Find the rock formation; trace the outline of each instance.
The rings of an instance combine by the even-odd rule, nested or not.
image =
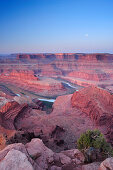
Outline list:
[[[113,168],[113,158],[108,158],[102,162],[100,166],[99,170],[104,170],[105,168],[105,170],[109,169],[112,170]]]
[[[8,129],[15,129],[14,125],[14,121],[17,115],[24,111],[25,111],[25,110],[28,106],[27,104],[23,104],[21,105],[14,101],[12,101],[5,104],[5,105],[0,108],[1,123],[2,126]]]
[[[82,54],[78,53],[57,53],[53,54],[17,54],[17,60],[26,59],[30,59],[28,60],[32,59],[36,60],[34,59],[62,59],[60,60],[71,59],[82,60],[86,59],[88,61],[92,61],[90,60],[94,61],[98,61],[96,62],[101,61],[112,61],[113,57],[111,54],[97,54],[99,53],[95,54],[88,54],[80,53]]]
[[[1,170],[2,170],[2,168],[12,167],[13,166],[19,170],[26,167],[30,170],[32,169],[39,170],[46,170],[46,169],[50,170],[55,169],[60,169],[58,170],[65,169],[71,167],[71,170],[73,170],[78,167],[80,167],[82,170],[82,166],[84,163],[84,157],[82,153],[78,150],[76,149],[64,151],[65,152],[56,153],[46,147],[40,139],[36,138],[37,139],[32,139],[32,141],[31,142],[26,144],[27,145],[20,144],[22,143],[16,144],[8,145],[4,150],[0,151],[0,166]]]
[[[74,77],[79,78],[86,80],[90,80],[91,82],[91,80],[95,81],[99,82],[97,81],[102,81],[109,80],[112,75],[112,74],[104,72],[103,72],[100,70],[101,71],[97,70],[79,70],[71,72],[67,75],[70,77]]]
[[[8,169],[22,170],[26,169],[31,170],[33,170],[33,168],[31,164],[28,160],[27,156],[23,153],[19,151],[12,149],[12,150],[8,152],[4,159],[0,162],[0,168],[1,170],[5,169],[3,170]]]
[[[73,94],[58,97],[53,105],[53,110],[48,116],[46,113],[46,107],[44,110],[44,104],[40,102],[36,99],[26,104],[22,98],[24,105],[20,102],[12,101],[7,102],[4,106],[1,106],[0,111],[0,119],[1,125],[5,128],[9,129],[26,131],[26,130],[30,133],[34,133],[34,136],[40,136],[47,145],[54,150],[59,151],[69,148],[70,149],[75,147],[75,144],[74,144],[82,132],[86,131],[88,129],[93,129],[97,128],[101,130],[105,135],[108,140],[112,143],[112,136],[113,138],[112,131],[113,133],[112,127],[113,117],[112,119],[113,107],[113,97],[110,93],[105,90],[92,86],[80,90],[72,95]]]
[[[113,62],[113,55],[111,54],[88,54],[80,53],[82,54],[70,53],[60,53],[58,54],[19,54],[15,55],[16,57],[10,61],[10,59],[3,61],[3,65],[1,61],[0,69],[1,75],[6,75],[8,78],[8,75],[12,74],[12,78],[15,78],[15,76],[19,79],[23,77],[26,77],[24,80],[26,79],[27,81],[27,76],[25,75],[23,76],[24,72],[28,73],[28,69],[29,71],[28,79],[36,80],[38,78],[31,76],[32,72],[36,74],[35,75],[39,76],[50,77],[54,77],[58,78],[59,77],[64,80],[67,80],[75,84],[77,84],[83,86],[87,86],[92,84],[103,87],[103,88],[107,88],[107,86],[112,86],[113,76],[112,64]],[[20,75],[18,75],[18,72],[20,72]]]
[[[13,70],[8,76],[10,76],[10,78],[18,79],[23,80],[33,80],[37,81],[38,79],[38,78],[34,76],[34,72],[32,71],[28,71],[24,70],[26,71],[22,70],[18,70],[20,71]]]
[[[85,87],[93,84],[94,85],[108,90],[109,91],[113,92],[112,84],[113,80],[113,69],[112,71],[113,55],[111,54],[88,54],[80,53],[82,54],[70,53],[60,53],[56,54],[15,54],[15,57],[14,57],[10,59],[10,57],[4,60],[3,61],[3,57],[0,66],[0,81],[3,83],[0,83],[0,89],[4,90],[8,95],[12,94],[13,97],[15,93],[19,93],[14,91],[21,89],[37,95],[37,94],[45,97],[51,97],[55,98],[58,96],[73,93],[74,87],[73,89],[70,85],[68,88],[62,82],[68,81],[68,83],[73,83],[75,87],[81,86]],[[12,86],[12,90],[10,89]]]
[[[106,166],[104,163],[100,166],[100,163],[95,163],[87,165],[84,165],[84,158],[82,154],[76,148],[76,142],[79,137],[81,133],[89,129],[93,129],[97,128],[102,131],[109,142],[112,144],[113,138],[112,131],[112,126],[113,118],[112,120],[113,106],[113,95],[106,91],[98,87],[92,86],[80,90],[72,94],[63,96],[59,96],[56,100],[53,106],[53,111],[48,116],[45,111],[42,111],[43,105],[36,98],[32,101],[33,103],[24,104],[15,102],[14,100],[10,100],[0,107],[0,112],[1,118],[0,122],[1,126],[0,128],[1,134],[1,141],[0,148],[4,150],[0,150],[0,168],[9,166],[7,164],[8,161],[11,167],[14,161],[16,167],[19,162],[25,161],[24,167],[25,166],[36,169],[49,169],[68,169],[71,167],[72,170],[77,169],[90,169],[94,167],[96,169],[100,167]],[[14,154],[15,156],[10,159],[10,155]],[[16,143],[9,145],[6,148],[5,146],[11,143]],[[23,159],[19,159],[21,155]],[[16,158],[18,154],[18,159]]]
[[[108,158],[102,162],[94,162],[89,164],[85,164],[84,162],[85,158],[83,154],[77,149],[74,149],[61,152],[57,153],[53,152],[53,151],[46,147],[40,139],[36,138],[37,139],[32,139],[31,142],[30,142],[25,145],[24,145],[21,143],[17,143],[9,145],[7,147],[0,151],[0,169],[3,170],[9,169],[20,170],[28,169],[29,170],[75,170],[103,170],[108,169],[112,170],[113,168],[113,158]]]
[[[91,86],[84,89],[79,90],[79,91],[74,93],[71,100],[72,102],[72,106],[78,108],[84,112],[94,121],[98,124],[101,125],[109,125],[110,122],[112,118],[113,114],[113,95],[108,92],[107,91],[100,88],[98,88],[94,86]]]
[[[30,91],[39,95],[44,96],[53,96],[62,95],[67,93],[68,89],[66,89],[60,81],[50,78],[42,78],[40,79],[35,76],[34,75],[33,71],[29,71],[23,70],[25,71],[18,71],[14,70],[9,74],[2,74],[0,77],[0,78],[3,84],[4,81],[4,84],[10,84],[11,87],[12,85],[16,87],[20,88],[24,90]],[[6,90],[5,92],[7,92]]]
[[[112,66],[113,60],[113,55],[109,54],[75,54],[71,53],[65,54],[60,53],[58,54],[17,54],[13,59],[0,59],[0,135],[0,169],[14,168],[18,170],[22,169],[47,170],[79,170],[98,169],[102,170],[107,169],[113,169],[112,158],[108,158],[103,162],[94,162],[90,164],[84,164],[84,156],[80,151],[76,149],[77,145],[77,140],[82,133],[89,129],[99,129],[104,134],[106,139],[113,145],[113,70]],[[38,100],[39,96],[36,95],[56,98],[50,113],[45,106],[43,102]],[[72,87],[74,91],[76,88],[75,84],[87,87],[82,89],[73,93],[72,95]],[[72,82],[69,87],[67,87],[69,82]]]
[[[103,128],[101,129],[106,129],[106,131],[105,133],[108,140],[112,145],[113,143],[112,141],[113,137],[112,133],[113,131],[113,126],[112,128],[113,120],[113,95],[108,92],[105,90],[98,88],[94,86],[90,86],[92,87],[85,88],[81,90],[78,92],[74,93],[71,99],[72,104],[73,108],[77,108],[90,117],[92,121],[96,123],[99,126]]]

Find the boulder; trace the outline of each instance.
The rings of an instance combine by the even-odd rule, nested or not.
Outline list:
[[[108,158],[103,161],[100,165],[100,166],[99,170],[113,170],[113,157],[109,158]]]
[[[60,161],[62,165],[69,164],[71,163],[71,158],[67,156],[62,153],[59,153],[59,155]]]
[[[12,144],[7,146],[2,150],[0,152],[0,160],[2,160],[7,154],[7,153],[13,149],[15,150],[22,151],[20,152],[27,154],[25,155],[29,155],[27,153],[27,151],[25,147],[22,143],[15,143],[17,144]]]
[[[71,158],[73,162],[77,164],[81,164],[84,163],[85,159],[85,158],[82,152],[81,152],[77,149],[73,149],[64,151],[60,152]]]
[[[82,166],[82,170],[99,170],[100,162],[96,162],[88,164]]]
[[[51,170],[61,170],[62,168],[57,166],[53,166],[52,165]]]
[[[43,144],[42,140],[41,140],[37,138],[36,139],[32,139],[32,140],[31,142],[26,144],[25,146],[28,152],[32,159],[34,159],[39,166],[44,170],[45,170],[49,167],[47,166],[53,162],[53,155],[54,155],[53,151],[48,148]]]
[[[9,170],[13,169],[16,170],[25,170],[25,169],[29,170],[33,170],[33,166],[31,164],[28,160],[27,156],[23,153],[17,150],[12,149],[12,150],[8,152],[6,156],[5,156],[3,160],[0,161],[0,170],[7,170],[5,169]]]
[[[0,161],[4,159],[4,158],[7,154],[9,152],[13,149],[14,150],[20,151],[20,152],[25,154],[27,156],[28,160],[32,165],[34,168],[34,170],[38,170],[36,169],[41,170],[42,170],[38,165],[31,157],[28,153],[28,152],[25,147],[26,146],[21,143],[14,143],[16,144],[11,144],[7,146],[2,150],[0,152]]]
[[[85,159],[85,158],[82,152],[81,153],[78,149],[74,149],[74,157],[79,161],[81,162],[79,163],[84,163]]]

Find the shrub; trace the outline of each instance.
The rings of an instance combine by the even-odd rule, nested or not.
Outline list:
[[[110,157],[113,156],[113,150],[110,144],[106,142],[106,141],[103,134],[98,130],[89,130],[84,133],[82,134],[81,135],[77,142],[78,149],[82,151],[84,154],[86,158],[87,153],[89,154],[88,156],[90,157],[92,151],[92,155],[94,152],[94,151],[99,152],[97,153],[101,154],[101,158],[102,156],[106,158],[106,157]],[[89,157],[87,161],[90,162],[91,162],[90,158]],[[98,157],[96,153],[96,157],[98,160]]]

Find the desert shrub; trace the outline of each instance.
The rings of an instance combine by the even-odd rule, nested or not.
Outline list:
[[[105,157],[109,157],[113,156],[113,150],[110,144],[106,142],[106,141],[103,134],[98,130],[89,130],[84,133],[82,134],[81,135],[77,142],[78,149],[82,151],[86,157],[87,154],[90,158],[90,155],[95,154],[94,153],[94,151],[99,153],[100,156],[101,154],[101,158],[102,156]],[[98,160],[98,156],[97,155],[99,155],[96,153],[96,157]],[[89,160],[91,159],[89,158],[88,158]],[[92,151],[92,154],[91,153]]]

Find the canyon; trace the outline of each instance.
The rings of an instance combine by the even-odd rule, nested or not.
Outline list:
[[[77,148],[77,141],[81,134],[88,130],[98,129],[104,134],[106,141],[110,143],[113,148],[113,54],[90,54],[59,53],[55,54],[13,54],[4,58],[0,56],[0,169],[9,167],[13,164],[16,168],[19,161],[22,164],[18,166],[18,170],[22,169],[47,170],[83,170],[92,169],[96,170],[99,169],[101,170],[113,168],[113,158],[108,158],[105,160],[97,160],[90,164],[84,163],[84,155]]]
[[[90,54],[62,53],[58,53],[54,54],[14,54],[4,59],[5,58],[0,58],[0,78],[2,82],[6,80],[10,82],[11,85],[13,81],[15,85],[16,83],[17,78],[18,79],[17,83],[20,84],[27,80],[27,86],[31,87],[34,92],[37,85],[37,89],[41,90],[45,89],[50,90],[50,88],[52,92],[52,83],[54,87],[58,87],[57,88],[54,92],[56,92],[55,96],[59,96],[60,92],[62,96],[62,94],[69,94],[71,89],[67,89],[63,86],[62,82],[66,82],[70,83],[79,89],[80,87],[85,86],[92,85],[92,84],[110,91],[113,92],[113,87],[112,89],[113,81],[113,55],[111,54]],[[44,82],[45,78],[51,78],[51,81],[50,79],[46,79],[46,83]],[[23,81],[22,76],[25,77]],[[72,93],[74,92],[72,88]],[[56,82],[56,85],[55,84],[54,82]],[[52,97],[51,93],[50,96]],[[41,81],[42,78],[42,83]],[[58,84],[59,81],[59,86]],[[58,95],[57,93],[58,90]]]
[[[113,145],[113,132],[112,128],[113,120],[113,95],[105,90],[101,88],[95,87],[93,84],[92,86],[83,88],[75,93],[61,96],[57,97],[57,98],[52,107],[53,108],[50,114],[46,114],[46,110],[43,110],[44,104],[40,101],[36,99],[30,100],[28,104],[23,102],[19,104],[15,99],[15,95],[11,98],[7,96],[1,91],[1,101],[6,99],[7,102],[3,103],[1,102],[0,110],[0,142],[0,149],[1,147],[0,156],[1,161],[0,166],[1,168],[3,163],[6,159],[11,163],[9,157],[7,158],[7,153],[9,156],[10,152],[13,160],[13,154],[16,154],[17,150],[18,152],[22,156],[20,152],[24,153],[27,157],[31,164],[32,169],[42,169],[46,170],[47,169],[58,168],[62,169],[67,170],[71,167],[72,170],[78,169],[81,170],[86,166],[91,166],[92,169],[93,165],[91,164],[88,165],[84,164],[84,157],[80,151],[76,149],[77,145],[77,141],[80,136],[80,134],[84,132],[89,129],[99,129],[104,135],[107,141]],[[95,169],[98,169],[101,164],[102,160],[97,160],[100,162],[96,162],[96,166]],[[17,161],[19,161],[19,155],[14,157],[18,157]],[[6,162],[4,166],[8,166]],[[25,151],[27,148],[27,152]],[[5,96],[4,98],[2,96]]]

